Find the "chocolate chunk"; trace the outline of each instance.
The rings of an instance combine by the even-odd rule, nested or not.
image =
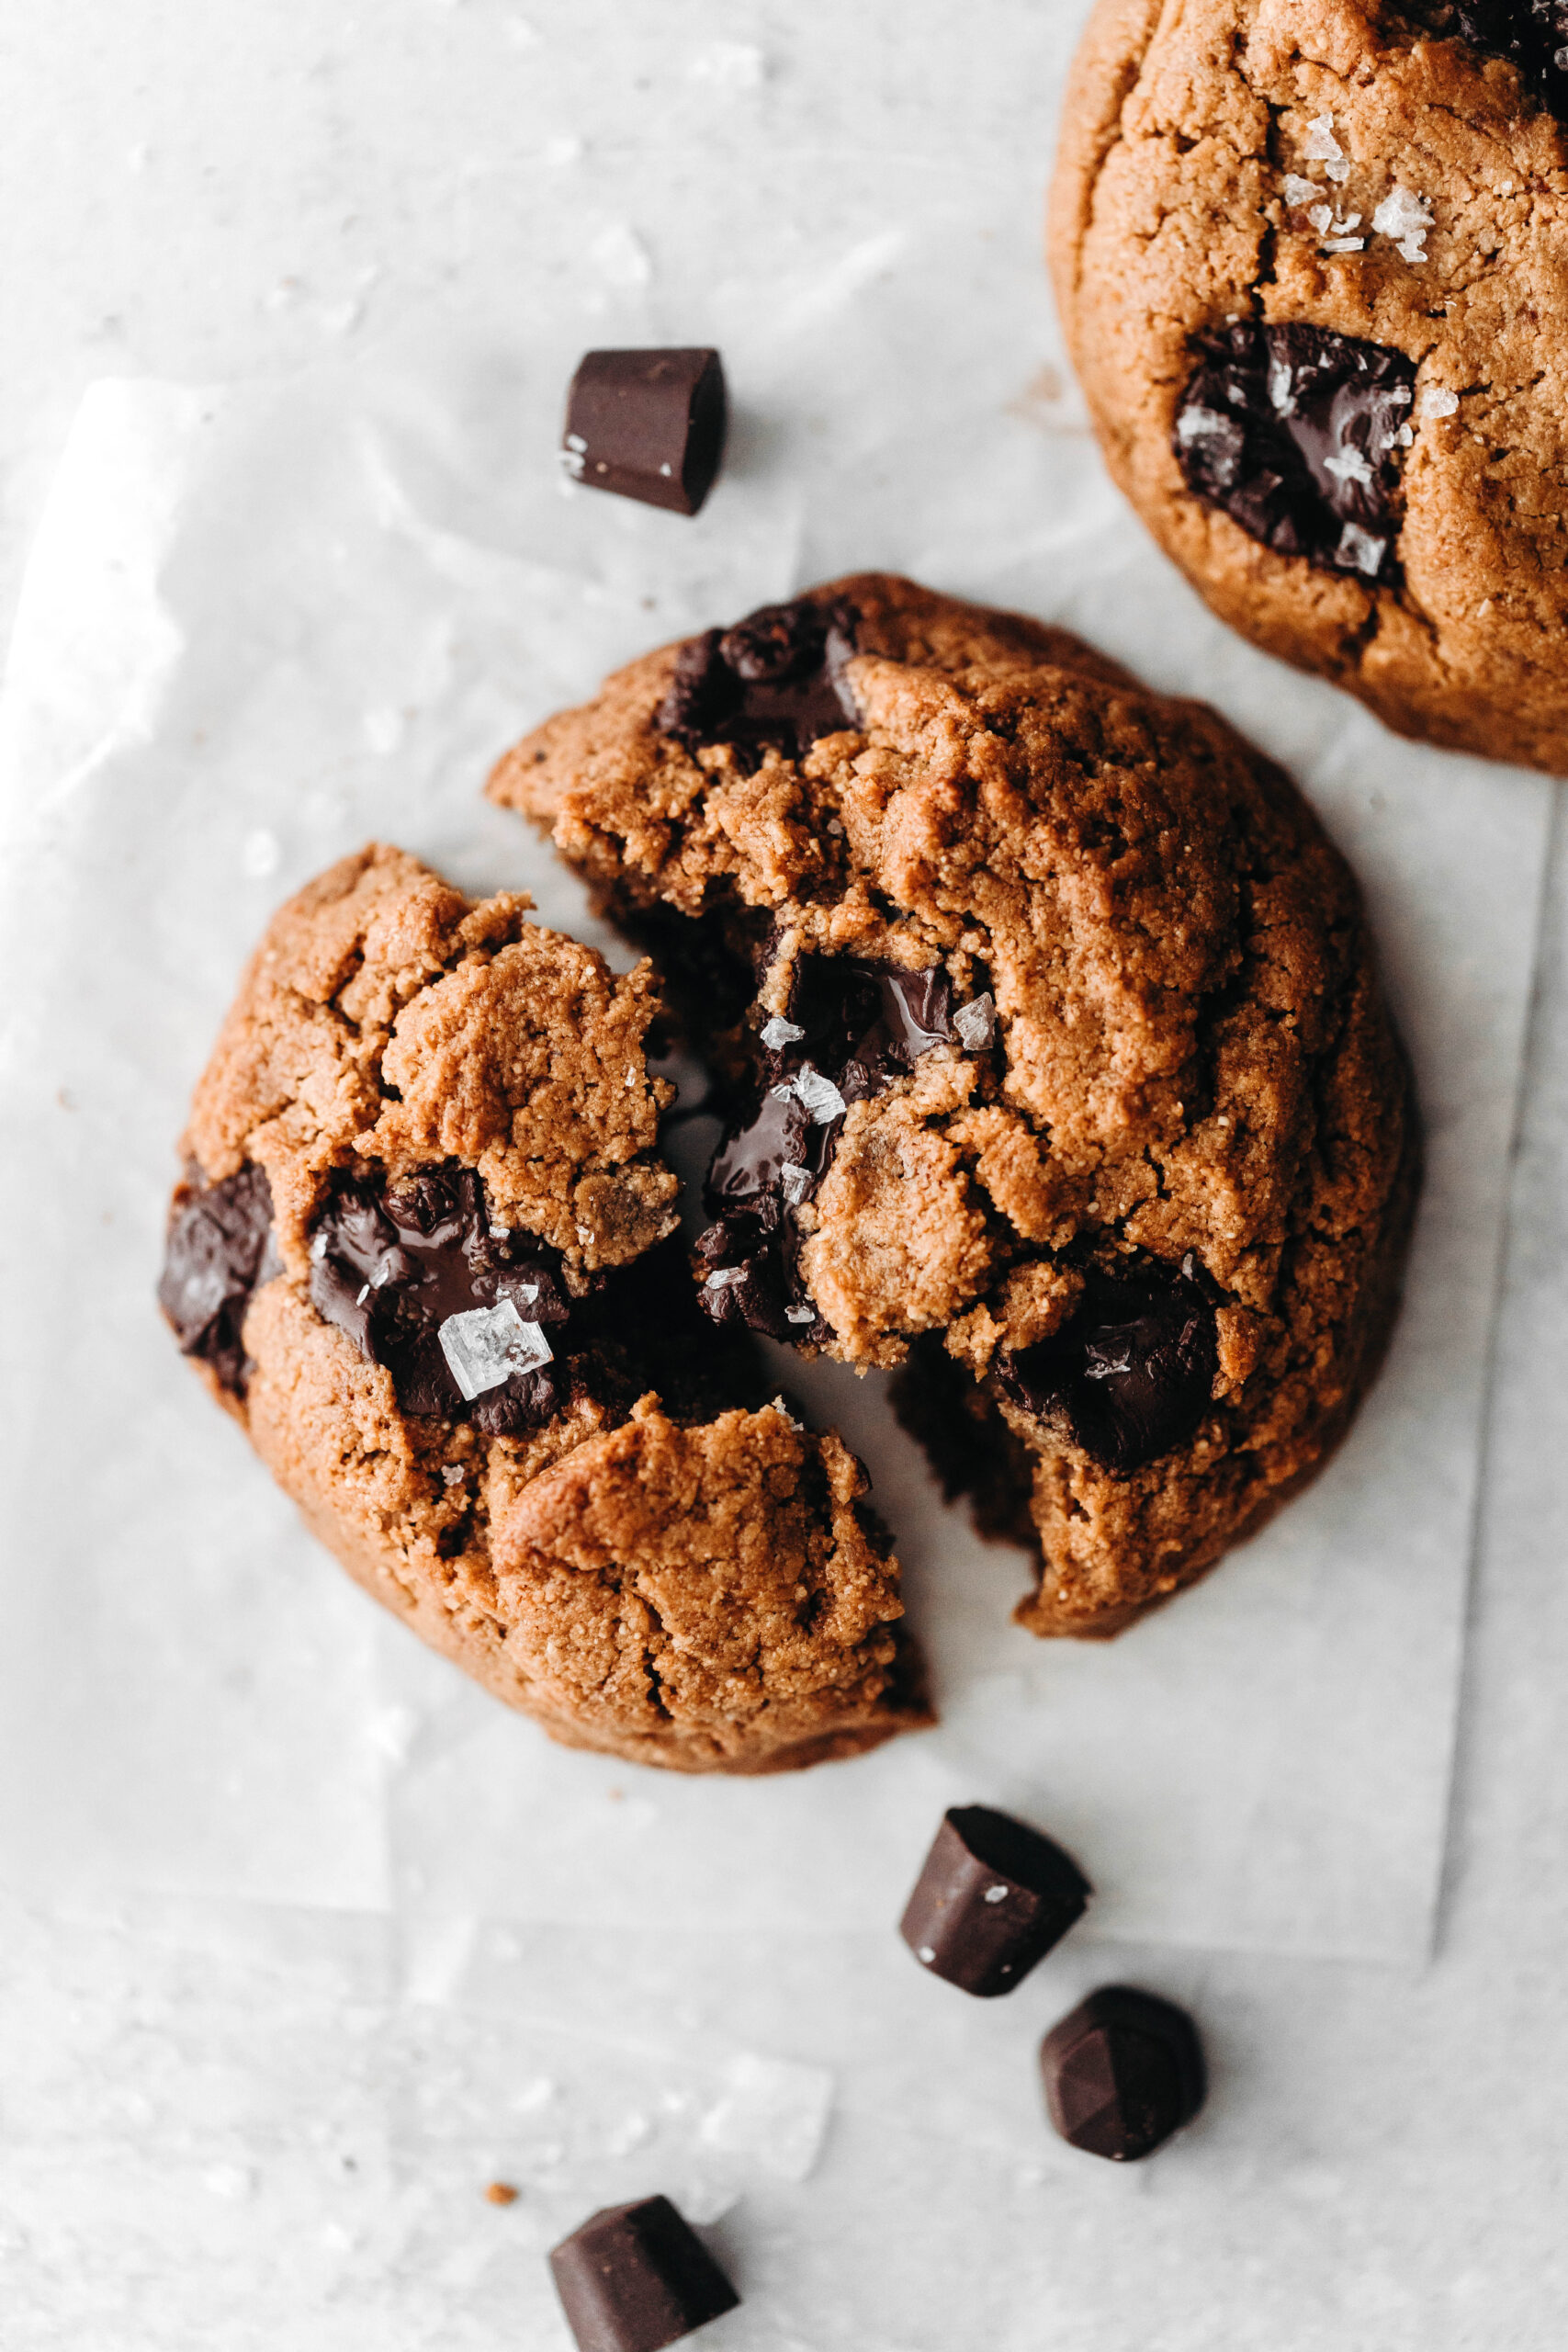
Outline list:
[[[787,1311],[785,1271],[776,1238],[756,1216],[739,1216],[718,1219],[700,1235],[695,1248],[703,1269],[698,1296],[703,1310],[715,1323],[739,1325],[780,1340],[796,1336]]]
[[[741,2300],[716,2261],[669,2199],[657,2196],[598,2211],[552,2250],[549,2258],[556,2287],[580,2352],[657,2352],[739,2305]]]
[[[237,1396],[244,1396],[249,1368],[241,1336],[244,1316],[254,1288],[281,1270],[273,1234],[273,1204],[267,1178],[260,1167],[247,1166],[230,1178],[187,1193],[175,1208],[167,1234],[164,1262],[158,1288],[159,1304],[176,1335],[182,1351],[209,1363],[222,1385]]]
[[[1514,63],[1528,89],[1562,120],[1568,117],[1568,0],[1405,0],[1404,12],[1438,34],[1461,37],[1477,49]]]
[[[364,1357],[390,1370],[400,1408],[412,1415],[470,1421],[490,1434],[514,1434],[547,1421],[565,1400],[558,1363],[572,1312],[558,1254],[531,1236],[492,1226],[480,1178],[471,1170],[432,1168],[404,1178],[341,1179],[312,1228],[310,1296],[319,1313],[351,1338]],[[522,1335],[513,1335],[513,1362],[534,1366],[496,1379],[487,1359],[511,1330],[463,1325],[443,1344],[445,1324],[505,1303],[513,1308]],[[483,1386],[466,1396],[457,1369],[472,1387],[476,1363]]]
[[[570,386],[562,455],[570,474],[585,484],[689,515],[699,511],[717,473],[725,439],[728,402],[722,364],[717,350],[704,348],[591,351],[581,359]]]
[[[1396,578],[1397,497],[1400,461],[1413,410],[1415,366],[1404,354],[1306,323],[1267,325],[1245,320],[1200,343],[1201,356],[1178,409],[1173,446],[1188,487],[1275,551],[1386,585]]]
[[[903,1915],[899,1934],[930,1972],[974,1996],[990,1997],[1011,1991],[1082,1915],[1092,1889],[1069,1857],[1045,1837],[1006,1815],[980,1805],[948,1810]]]
[[[754,772],[770,745],[798,760],[818,738],[860,725],[860,716],[843,670],[854,652],[855,614],[845,605],[821,605],[804,600],[761,608],[728,631],[711,630],[681,647],[674,677],[656,715],[656,726],[694,752],[704,745],[728,743],[747,773]]]
[[[954,1038],[949,978],[941,966],[919,971],[864,959],[807,956],[797,963],[787,1017],[772,1016],[761,1030],[763,1086],[755,1112],[725,1136],[708,1170],[704,1196],[714,1223],[697,1243],[706,1269],[699,1298],[705,1311],[716,1321],[742,1321],[772,1337],[805,1340],[822,1328],[799,1275],[795,1212],[815,1194],[831,1162],[848,1103],[885,1092],[925,1051]]]
[[[1002,1394],[1041,1416],[1062,1411],[1075,1441],[1104,1468],[1127,1474],[1190,1439],[1211,1400],[1217,1354],[1213,1308],[1195,1279],[1163,1272],[1122,1280],[1090,1272],[1078,1311],[1062,1331],[1031,1348],[997,1358],[995,1376]]]
[[[1114,2161],[1134,2161],[1149,2154],[1196,2114],[1204,2098],[1203,2059],[1195,2029],[1185,2012],[1163,1999],[1131,1988],[1112,1986],[1097,1991],[1058,2023],[1042,2041],[1041,2063],[1048,2109],[1055,2130],[1074,2146]]]

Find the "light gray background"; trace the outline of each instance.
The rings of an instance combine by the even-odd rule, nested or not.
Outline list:
[[[1562,2340],[1563,1945],[1562,1702],[1568,1285],[1559,1238],[1568,1106],[1567,873],[1558,831],[1513,1201],[1449,1867],[1436,1961],[1420,1972],[1216,1954],[1117,1954],[1201,2006],[1216,2076],[1207,2120],[1159,2165],[1125,2177],[1065,2157],[1040,2130],[1028,2073],[1035,2009],[934,2008],[919,1978],[885,1971],[877,1939],[844,1935],[787,1945],[661,1931],[622,1945],[541,1927],[400,1949],[383,1931],[217,1905],[6,1914],[0,1939],[0,2301],[7,2346],[482,2346],[559,2341],[538,2282],[538,2250],[574,2217],[551,2205],[562,2159],[605,2198],[645,2186],[636,2150],[664,2100],[671,2160],[747,2193],[718,2225],[750,2302],[712,2338],[719,2346],[1548,2346]],[[320,7],[9,4],[0,26],[0,261],[8,344],[0,396],[5,605],[80,390],[107,372],[198,379],[285,372],[397,329],[439,298],[502,306],[524,271],[678,277],[703,250],[792,269],[989,189],[999,244],[1032,243],[1073,8],[827,6],[386,5],[357,18]],[[834,2069],[838,2107],[820,2164],[801,2184],[781,2177],[721,2123],[725,2053],[751,2047]],[[1107,1964],[1066,1948],[1052,1989],[1062,2004]],[[477,2199],[491,2167],[529,2189],[506,2214]],[[1071,388],[1044,384],[1038,398],[1070,416]]]

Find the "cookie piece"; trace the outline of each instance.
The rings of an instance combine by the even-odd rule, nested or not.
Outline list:
[[[706,1313],[861,1367],[904,1365],[905,1411],[938,1436],[943,1474],[976,1493],[987,1531],[1032,1527],[1042,1550],[1042,1589],[1020,1613],[1038,1632],[1110,1633],[1200,1572],[1319,1466],[1374,1371],[1394,1308],[1415,1184],[1416,1136],[1404,1058],[1389,1023],[1354,881],[1290,781],[1202,706],[1154,695],[1065,634],[870,574],[832,583],[722,633],[652,654],[610,679],[597,702],[550,721],[501,763],[491,795],[543,822],[621,922],[657,933],[697,1035],[719,1069],[730,1125],[711,1168],[696,1270]],[[757,738],[742,707],[731,742],[719,712],[694,737],[679,707],[680,684],[732,641],[796,646],[802,696],[834,689],[811,741]]]
[[[648,1068],[648,1039],[662,1011],[649,967],[617,978],[593,951],[527,922],[528,899],[508,893],[475,904],[401,851],[373,845],[315,880],[278,912],[251,963],[194,1099],[159,1298],[178,1339],[315,1532],[360,1582],[499,1697],[535,1714],[559,1739],[682,1770],[768,1770],[856,1751],[928,1718],[900,1617],[897,1563],[861,1500],[864,1477],[835,1438],[801,1432],[779,1408],[755,1412],[758,1367],[696,1311],[676,1231],[676,1182],[659,1152],[659,1121],[672,1091]],[[565,1557],[541,1552],[553,1504],[565,1491],[616,1558],[569,1576]],[[712,1531],[726,1525],[723,1492],[744,1493],[747,1543],[728,1562],[701,1555],[691,1526],[660,1533],[660,1512],[691,1510],[700,1490]],[[750,1625],[749,1667],[734,1645],[742,1617]],[[671,1462],[700,1464],[682,1490]]]
[[[695,1428],[673,1422],[654,1399],[641,1399],[626,1423],[579,1446],[529,1483],[494,1521],[490,1547],[497,1600],[513,1668],[529,1678],[532,1705],[560,1740],[657,1761],[682,1760],[692,1769],[798,1766],[859,1751],[919,1711],[909,1656],[896,1645],[897,1580],[883,1532],[864,1510],[865,1474],[834,1434],[807,1432],[776,1403],[754,1413],[735,1409]]]
[[[1100,0],[1073,70],[1051,203],[1050,260],[1067,340],[1111,471],[1159,541],[1223,618],[1268,650],[1350,690],[1400,732],[1559,773],[1568,772],[1568,681],[1558,653],[1568,615],[1568,157],[1567,12],[1556,6],[1415,0],[1402,10],[1370,0],[1201,0],[1177,12],[1148,0]]]

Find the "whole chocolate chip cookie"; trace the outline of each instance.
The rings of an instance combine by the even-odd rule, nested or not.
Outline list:
[[[857,1751],[927,1719],[913,1650],[901,1634],[897,1565],[863,1502],[864,1475],[835,1436],[803,1430],[781,1405],[761,1407],[753,1349],[699,1315],[676,1231],[676,1180],[659,1152],[659,1119],[672,1091],[647,1065],[648,1037],[662,1009],[648,966],[618,978],[594,952],[526,921],[527,899],[506,893],[476,905],[403,852],[373,846],[314,881],[276,915],[246,973],[193,1102],[159,1297],[176,1337],[316,1532],[363,1585],[501,1698],[535,1714],[558,1739],[684,1770],[771,1770]]]
[[[1568,764],[1568,8],[1554,0],[1100,0],[1068,90],[1051,210],[1050,256],[1066,335],[1111,472],[1156,537],[1223,618],[1273,652],[1348,687],[1401,732],[1563,774]]]
[[[1156,696],[1065,634],[867,574],[632,663],[588,707],[552,719],[500,763],[491,795],[542,822],[633,933],[655,939],[690,1023],[718,1073],[728,1125],[711,1166],[695,1272],[707,1316],[857,1366],[903,1366],[904,1410],[988,1529],[1032,1532],[1042,1553],[1041,1589],[1021,1613],[1038,1632],[1111,1632],[1198,1573],[1319,1466],[1374,1371],[1394,1308],[1415,1185],[1416,1139],[1404,1061],[1389,1022],[1354,881],[1290,781],[1202,706]]]

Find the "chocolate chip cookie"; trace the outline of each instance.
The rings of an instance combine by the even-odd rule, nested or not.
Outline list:
[[[1560,773],[1568,771],[1568,6],[1531,0],[1100,0],[1067,93],[1051,209],[1050,255],[1064,325],[1111,471],[1158,539],[1222,617],[1272,652],[1345,685],[1401,732]]]
[[[159,1298],[181,1344],[319,1536],[365,1587],[497,1695],[537,1716],[558,1739],[682,1770],[772,1770],[858,1751],[926,1719],[913,1651],[901,1635],[897,1566],[864,1502],[864,1476],[835,1436],[803,1430],[782,1405],[760,1405],[753,1354],[697,1313],[677,1232],[677,1180],[660,1154],[659,1120],[672,1093],[647,1061],[661,1005],[649,966],[617,978],[593,951],[526,921],[528,899],[506,893],[475,904],[403,852],[374,845],[314,881],[277,914],[251,963],[194,1098]]]
[[[1066,634],[869,574],[839,582],[631,664],[591,705],[551,720],[500,763],[491,793],[541,823],[632,933],[657,943],[676,999],[719,1078],[728,1125],[710,1169],[695,1270],[703,1308],[719,1329],[759,1330],[861,1368],[901,1365],[906,1412],[990,1529],[1033,1534],[1042,1582],[1021,1616],[1038,1632],[1110,1633],[1202,1570],[1322,1464],[1373,1373],[1394,1308],[1415,1185],[1416,1137],[1405,1066],[1387,1013],[1354,880],[1290,781],[1201,705],[1156,696]]]

